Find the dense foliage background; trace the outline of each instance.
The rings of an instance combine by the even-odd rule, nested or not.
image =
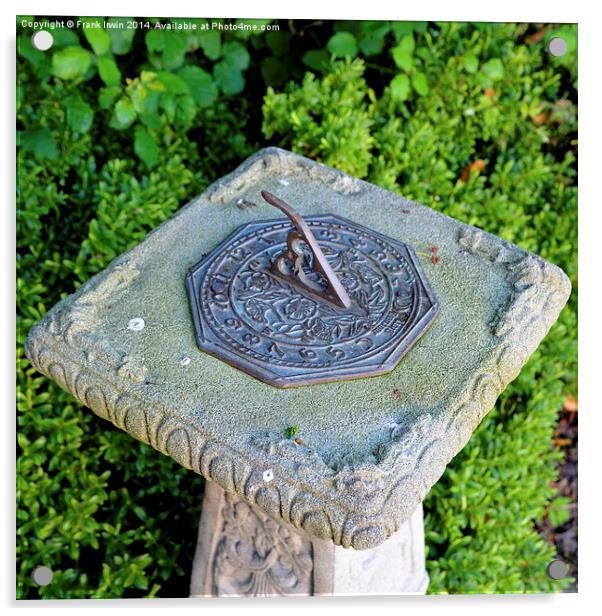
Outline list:
[[[185,31],[148,29],[83,28],[53,30],[54,46],[46,52],[36,50],[19,17],[17,89],[18,168],[17,249],[18,503],[18,598],[61,598],[186,596],[204,480],[96,417],[28,364],[22,348],[28,329],[52,306],[215,180],[263,145],[279,145],[324,162],[499,235],[560,265],[570,277],[575,290],[559,321],[424,502],[431,593],[535,592],[559,590],[568,583],[552,581],[544,571],[556,552],[533,528],[546,515],[555,527],[567,521],[566,499],[558,498],[550,486],[560,454],[551,441],[559,409],[569,394],[576,395],[577,214],[576,157],[576,27],[521,24],[255,21],[259,31],[233,30]],[[36,565],[48,566],[56,573],[50,586],[39,587],[29,578]],[[550,57],[545,43],[558,33],[569,43],[563,58]]]

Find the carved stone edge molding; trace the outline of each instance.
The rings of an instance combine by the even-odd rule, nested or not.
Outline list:
[[[43,325],[46,331],[57,341],[61,341],[76,353],[83,352],[87,362],[100,357],[118,377],[122,377],[137,383],[143,383],[148,377],[147,367],[121,349],[115,347],[112,341],[94,331],[90,327],[106,304],[122,292],[137,279],[140,274],[139,268],[128,260],[116,261],[109,272],[102,272],[91,279],[74,294],[51,309],[39,325]]]
[[[530,338],[538,339],[539,332],[543,332],[533,350],[548,331],[555,318],[549,319],[547,323],[541,318],[541,314],[554,314],[558,314],[570,296],[571,288],[569,279],[558,267],[499,238],[474,227],[465,226],[459,231],[458,242],[467,253],[482,257],[493,263],[501,263],[506,269],[507,279],[512,289],[507,302],[498,312],[491,324],[493,336],[500,338],[516,337],[519,333],[521,338],[528,334]],[[538,330],[535,334],[529,334],[533,326]],[[513,323],[519,323],[521,328],[514,328]]]
[[[277,147],[269,147],[261,150],[247,159],[233,172],[219,179],[207,189],[203,196],[211,202],[228,203],[240,196],[252,185],[256,184],[256,178],[261,174],[268,174],[277,175],[280,179],[290,176],[303,176],[323,183],[328,187],[341,194],[352,194],[362,192],[364,182],[347,174]]]
[[[248,437],[253,447],[241,452],[175,417],[169,408],[154,407],[131,391],[146,378],[146,369],[80,324],[91,318],[89,312],[110,293],[121,291],[139,275],[136,267],[121,259],[87,283],[79,291],[56,306],[31,330],[25,349],[32,364],[100,416],[144,442],[258,507],[320,538],[332,540],[336,544],[357,549],[374,548],[394,533],[412,514],[455,454],[460,451],[508,383],[512,381],[555,321],[570,293],[570,282],[561,270],[540,258],[473,227],[463,226],[457,241],[469,253],[503,265],[512,289],[507,302],[491,324],[493,337],[500,339],[485,367],[473,375],[451,411],[426,416],[409,426],[402,420],[392,426],[388,442],[381,444],[370,461],[337,469],[327,465],[320,456],[272,432]],[[117,389],[107,373],[93,372],[87,364],[94,353],[118,378],[129,381],[128,392]],[[269,148],[254,155],[255,164],[276,149]],[[263,477],[267,470],[275,475],[269,482]]]

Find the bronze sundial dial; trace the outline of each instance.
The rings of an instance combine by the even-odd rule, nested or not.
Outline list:
[[[302,217],[290,205],[264,190],[261,197],[286,214],[287,218],[247,224],[240,227],[189,271],[186,281],[190,299],[198,348],[274,386],[289,387],[379,375],[390,372],[431,324],[438,311],[438,304],[413,250],[405,244],[342,217],[328,214]]]

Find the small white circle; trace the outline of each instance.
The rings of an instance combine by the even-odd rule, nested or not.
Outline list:
[[[51,583],[53,577],[53,573],[51,569],[45,566],[38,566],[33,570],[32,574],[32,578],[34,582],[40,586],[45,586]]]
[[[41,30],[34,33],[32,37],[32,43],[35,48],[42,51],[46,51],[52,46],[53,42],[53,37],[51,33],[45,30]]]
[[[272,469],[269,469],[265,471],[264,470],[263,477],[264,482],[270,482],[273,480],[274,476]]]
[[[128,323],[128,329],[132,331],[140,331],[145,328],[145,323],[144,319],[140,318],[132,318]]]
[[[558,57],[564,56],[567,53],[568,47],[567,43],[565,39],[559,37],[555,37],[550,40],[548,44],[548,49],[551,55]]]
[[[184,367],[189,365],[191,362],[191,358],[189,357],[183,357],[180,361],[180,366]]]

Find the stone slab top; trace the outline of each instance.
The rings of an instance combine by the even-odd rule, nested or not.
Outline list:
[[[26,350],[31,363],[101,417],[275,517],[341,546],[362,549],[374,548],[394,533],[411,515],[509,383],[515,377],[551,327],[571,293],[569,279],[558,267],[504,240],[326,166],[272,146],[256,153],[153,231],[140,243],[51,309],[29,333]],[[293,205],[302,215],[331,214],[342,216],[413,247],[441,307],[437,319],[392,372],[382,376],[286,389],[275,388],[198,349],[185,282],[187,271],[242,224],[281,217],[259,194],[266,189]],[[284,433],[291,426],[299,426],[300,445]],[[431,259],[430,246],[436,246],[439,260]]]

